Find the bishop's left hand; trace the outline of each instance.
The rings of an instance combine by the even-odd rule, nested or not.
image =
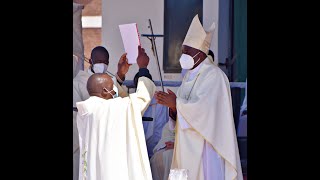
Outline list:
[[[167,91],[168,93],[160,91],[157,91],[155,95],[155,97],[157,101],[157,103],[168,107],[174,109],[172,110],[176,110],[176,98],[177,98],[174,92],[172,92],[169,88]]]

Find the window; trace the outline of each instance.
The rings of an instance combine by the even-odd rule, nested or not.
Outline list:
[[[164,0],[164,36],[163,67],[165,73],[181,73],[181,67],[179,63],[179,59],[181,55],[181,46],[192,20],[197,13],[202,24],[203,10],[203,0]]]

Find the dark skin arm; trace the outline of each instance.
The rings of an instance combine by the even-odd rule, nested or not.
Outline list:
[[[125,79],[125,76],[128,71],[131,64],[128,64],[128,60],[126,56],[127,54],[128,53],[124,53],[120,58],[118,64],[118,69],[117,74],[122,81],[126,80]]]
[[[172,120],[176,121],[177,113],[177,111],[170,108],[169,109],[169,116],[170,116]]]
[[[118,64],[118,69],[117,74],[122,81],[126,80],[125,79],[125,76],[128,71],[131,64],[128,64],[128,60],[126,56],[127,54],[128,53],[124,53],[120,58]],[[138,46],[138,52],[137,63],[140,69],[141,68],[147,68],[147,67],[149,63],[149,58],[145,52],[144,48],[143,48],[140,46]]]
[[[149,63],[149,58],[147,54],[145,53],[145,49],[140,46],[138,46],[138,52],[137,63],[139,68],[147,68],[147,67]]]

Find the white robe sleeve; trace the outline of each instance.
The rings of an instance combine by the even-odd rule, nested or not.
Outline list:
[[[156,88],[154,84],[151,80],[146,77],[140,77],[138,80],[137,90],[135,94],[136,94],[138,103],[143,116],[144,113],[151,101],[153,96],[154,96],[155,90]]]

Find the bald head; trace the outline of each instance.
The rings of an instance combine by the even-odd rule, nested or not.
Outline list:
[[[109,63],[109,54],[106,48],[105,48],[101,46],[98,46],[94,48],[91,52],[91,59],[93,63],[93,64],[100,63],[104,63],[108,65]]]
[[[90,96],[97,96],[105,99],[109,99],[113,97],[112,96],[108,91],[111,91],[111,93],[114,94],[115,92],[114,93],[112,90],[113,88],[113,82],[110,76],[104,73],[95,73],[89,77],[87,84],[87,89]]]

